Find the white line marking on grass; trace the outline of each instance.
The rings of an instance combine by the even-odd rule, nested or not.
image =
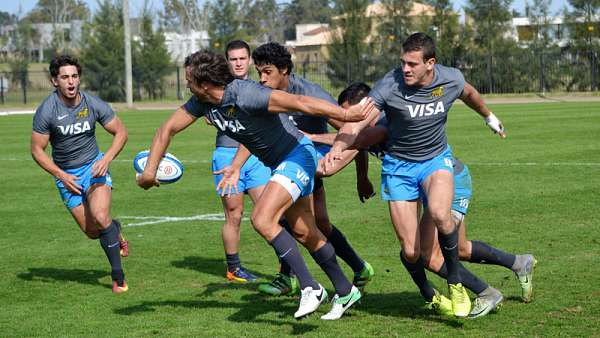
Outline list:
[[[594,162],[548,162],[544,163],[536,162],[468,162],[467,165],[470,166],[564,166],[587,167],[591,167],[600,166],[600,163]],[[373,164],[381,166],[381,161],[376,161],[378,162],[373,161]]]
[[[21,115],[30,114],[34,114],[35,112],[35,110],[23,110],[21,111],[0,111],[0,116]]]
[[[126,227],[134,227],[154,224],[167,223],[177,222],[192,221],[225,221],[225,217],[223,213],[216,213],[212,214],[208,214],[191,216],[185,217],[163,216],[120,216],[119,219],[128,220],[133,220],[133,223],[123,224]],[[246,221],[249,219],[245,216],[242,220]]]

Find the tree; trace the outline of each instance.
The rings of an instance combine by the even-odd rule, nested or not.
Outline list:
[[[366,15],[366,9],[370,2],[369,0],[336,0],[336,11],[341,14],[334,18],[333,25],[332,43],[328,47],[329,52],[328,69],[329,67],[328,77],[335,86],[343,86],[353,81],[369,81],[369,73],[373,70],[368,67],[369,47],[366,43],[366,38],[370,35],[372,23],[371,18]]]
[[[160,13],[161,25],[168,30],[173,30],[182,33],[187,33],[191,31],[201,31],[207,28],[208,15],[206,7],[200,6],[196,0],[163,0],[164,12]]]
[[[298,24],[313,23],[331,23],[331,18],[334,13],[334,10],[332,6],[333,1],[329,0],[292,0],[288,5],[284,7],[282,11],[283,23],[283,32],[285,40],[295,40],[295,26]]]
[[[141,20],[140,38],[133,51],[133,75],[138,95],[137,99],[141,98],[140,90],[142,87],[148,95],[150,99],[156,99],[164,95],[163,79],[171,72],[169,55],[165,45],[165,39],[162,30],[154,31],[153,26],[152,14],[145,7]]]
[[[375,55],[382,55],[374,61],[376,65],[377,77],[381,77],[391,69],[398,66],[402,43],[412,30],[416,23],[411,20],[406,14],[411,11],[413,3],[411,0],[404,1],[390,0],[382,0],[381,3],[384,9],[385,14],[377,18],[379,22],[377,29],[377,33],[374,41],[378,51]]]
[[[98,11],[94,16],[92,22],[86,26],[84,34],[81,61],[84,67],[83,80],[89,90],[95,91],[103,100],[110,101],[122,101],[125,99],[124,84],[124,37],[122,15],[122,11],[120,5],[115,5],[109,0],[103,0],[99,5]]]
[[[35,32],[32,28],[30,22],[27,20],[23,19],[18,22],[12,39],[13,53],[13,57],[9,59],[9,65],[11,73],[11,81],[15,84],[19,84],[23,92],[23,98],[25,105],[27,102],[28,72],[28,66],[30,62],[30,58]]]
[[[252,39],[255,44],[260,44],[272,41],[282,41],[283,37],[282,27],[284,23],[281,15],[280,8],[275,0],[247,0],[242,2],[241,8],[241,12],[245,14],[243,16],[242,26],[243,30],[253,33]]]
[[[510,8],[511,0],[468,0],[465,9],[466,15],[472,19],[474,31],[474,42],[477,49],[469,53],[471,68],[479,70],[472,73],[474,80],[480,84],[479,89],[485,93],[508,91],[518,92],[517,88],[507,86],[524,86],[529,81],[527,69],[520,69],[520,67],[526,68],[526,62],[518,62],[516,55],[520,52],[517,48],[516,43],[505,35],[498,32],[510,32],[511,13]],[[502,89],[495,87],[500,85],[506,86]]]
[[[210,13],[208,22],[209,30],[209,34],[211,41],[211,47],[217,51],[221,52],[228,42],[232,40],[239,39],[247,40],[249,36],[246,32],[241,29],[243,18],[240,14],[240,8],[237,1],[231,0],[214,0],[209,5],[209,13]]]

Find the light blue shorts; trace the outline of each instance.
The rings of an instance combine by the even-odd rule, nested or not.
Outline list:
[[[243,193],[250,189],[267,184],[271,176],[271,170],[262,163],[259,159],[252,154],[240,170],[240,176],[237,187],[239,193]],[[222,169],[231,164],[238,148],[230,147],[217,147],[213,153],[212,166],[213,172]],[[214,181],[216,187],[220,181],[223,175],[221,174],[213,174]],[[221,190],[217,191],[218,195],[221,195]]]
[[[274,170],[271,180],[281,184],[290,194],[295,202],[301,196],[307,196],[312,193],[317,164],[317,154],[313,143],[305,136],[300,142]]]
[[[464,169],[457,175],[454,176],[454,181],[455,191],[451,209],[461,213],[461,214],[466,215],[468,210],[470,199],[472,195],[472,187],[471,176],[468,167],[464,164]]]
[[[317,143],[316,142],[315,147],[317,155],[317,160],[319,160],[324,157],[330,151],[331,147],[331,146],[325,144]]]
[[[454,195],[452,203],[451,210],[457,211],[463,215],[466,215],[468,210],[469,205],[472,194],[472,190],[471,177],[467,166],[465,164],[463,170],[459,174],[454,176]],[[427,206],[427,200],[424,194],[421,196],[425,209]]]
[[[422,195],[422,184],[432,173],[438,170],[446,170],[453,174],[453,166],[452,153],[449,145],[442,153],[431,159],[423,161],[414,162],[397,159],[387,154],[384,157],[382,165],[381,184],[381,195],[383,200],[393,201],[414,200],[418,198]]]
[[[79,179],[77,183],[82,186],[81,194],[79,195],[74,194],[67,189],[61,181],[55,178],[55,183],[59,191],[59,193],[63,202],[67,208],[72,209],[82,204],[86,199],[86,193],[91,186],[95,184],[104,184],[112,188],[112,179],[108,171],[104,176],[98,177],[92,177],[92,167],[94,163],[103,157],[104,153],[99,153],[95,159],[79,168],[67,169],[63,170],[67,173],[78,177]]]

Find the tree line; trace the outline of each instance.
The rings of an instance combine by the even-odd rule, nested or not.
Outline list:
[[[463,16],[454,10],[451,0],[425,0],[418,2],[432,7],[432,14],[408,15],[416,2],[409,0],[381,0],[377,2],[386,9],[383,16],[365,16],[370,0],[294,0],[279,3],[275,0],[162,0],[162,10],[153,12],[146,3],[137,21],[139,29],[136,40],[132,41],[134,90],[136,100],[145,97],[155,99],[164,96],[164,78],[173,71],[165,44],[164,32],[208,31],[210,49],[220,52],[229,40],[242,39],[256,45],[270,41],[295,40],[295,24],[312,23],[327,23],[334,33],[328,49],[327,76],[333,84],[340,87],[350,81],[372,82],[397,65],[402,41],[413,31],[424,31],[436,39],[438,60],[442,63],[461,68],[471,82],[478,83],[483,92],[495,92],[495,86],[511,84],[509,91],[518,92],[524,88],[531,88],[532,74],[540,74],[535,77],[541,91],[552,90],[558,83],[571,90],[580,90],[593,83],[598,65],[597,53],[600,48],[600,2],[596,0],[572,0],[558,13],[550,13],[550,0],[527,0],[524,14],[510,10],[511,0],[466,0]],[[81,58],[86,74],[83,78],[87,89],[94,91],[105,100],[121,102],[124,98],[124,68],[122,3],[118,0],[100,0],[93,14],[82,0],[39,0],[34,9],[23,16],[0,12],[0,25],[15,24],[9,63],[14,82],[23,83],[27,81],[27,69],[33,47],[40,44],[40,39],[32,25],[40,22],[58,24],[81,19],[84,23],[79,50],[71,50],[69,37],[64,30],[56,30],[46,58],[59,53],[75,53]],[[511,18],[525,15],[534,25],[525,33],[531,36],[526,49],[510,36]],[[557,14],[566,19],[559,32],[551,21]],[[574,73],[565,78],[560,72],[569,67]],[[545,72],[550,67],[559,67],[556,72]],[[582,63],[577,68],[568,62]]]

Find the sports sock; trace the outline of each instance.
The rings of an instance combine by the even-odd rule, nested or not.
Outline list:
[[[489,287],[490,285],[481,280],[475,275],[463,266],[460,262],[458,265],[461,277],[462,277],[462,285],[476,294],[479,294],[483,291]],[[435,273],[441,277],[447,279],[447,270],[446,263],[443,263],[439,271]]]
[[[347,240],[343,233],[338,230],[332,223],[331,226],[332,230],[328,237],[328,239],[332,246],[334,247],[336,255],[349,265],[355,273],[360,273],[364,267],[364,262],[358,255]]]
[[[471,256],[469,261],[475,263],[491,264],[503,266],[507,268],[511,269],[516,260],[516,256],[512,254],[502,251],[491,246],[484,242],[479,241],[471,240],[472,246]]]
[[[427,302],[431,302],[435,294],[435,292],[433,288],[428,281],[426,275],[423,264],[421,258],[420,258],[414,263],[409,262],[404,256],[402,251],[400,251],[400,257],[402,262],[404,266],[419,289],[421,294]]]
[[[332,245],[328,241],[321,248],[311,254],[315,261],[327,275],[331,281],[339,296],[347,296],[351,291],[352,285],[345,276],[337,262],[336,257],[336,253]]]
[[[275,250],[279,258],[290,266],[291,266],[297,276],[301,288],[303,289],[309,286],[316,290],[319,286],[310,273],[302,256],[299,251],[294,238],[289,234],[287,230],[282,229],[280,233],[269,243]]]
[[[290,266],[286,262],[281,259],[279,259],[280,265],[280,273],[285,275],[288,276],[292,276],[293,272]],[[291,228],[285,217],[281,217],[278,223],[287,231],[291,234],[292,232]]]
[[[241,267],[240,259],[238,253],[233,253],[235,254],[226,254],[226,260],[229,272],[234,272],[236,269]]]
[[[106,229],[102,229],[100,232],[99,242],[105,253],[108,259],[111,266],[111,273],[112,279],[116,281],[119,286],[123,285],[124,278],[124,274],[122,269],[121,262],[119,242],[119,231],[117,226],[113,220],[110,225]]]
[[[446,266],[447,266],[447,280],[448,284],[454,284],[461,283],[461,278],[458,266],[459,265],[458,246],[458,230],[456,227],[451,233],[447,234],[443,234],[440,232],[438,232],[438,236],[439,242]]]

